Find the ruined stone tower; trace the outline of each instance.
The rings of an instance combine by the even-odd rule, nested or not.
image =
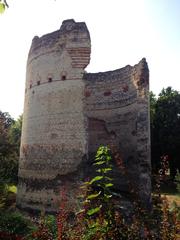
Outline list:
[[[34,37],[28,56],[23,121],[19,170],[19,181],[17,199],[17,205],[24,209],[40,210],[44,208],[48,211],[58,211],[62,187],[66,185],[68,202],[72,203],[76,196],[78,188],[82,181],[91,174],[92,157],[100,145],[108,145],[111,141],[120,151],[128,172],[128,178],[134,182],[142,201],[147,205],[150,200],[150,152],[149,133],[148,80],[149,76],[146,60],[142,59],[137,65],[125,67],[117,70],[100,73],[88,73],[84,71],[90,60],[91,45],[89,33],[85,23],[66,20],[58,31],[39,37]],[[114,170],[115,189],[119,192],[128,193],[128,186],[120,171],[115,165]]]

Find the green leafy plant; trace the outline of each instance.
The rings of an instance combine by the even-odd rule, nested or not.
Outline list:
[[[17,183],[18,164],[20,140],[21,130],[22,117],[21,116],[18,120],[14,121],[8,113],[0,111],[0,166],[1,164],[0,173],[0,183],[12,184]]]
[[[109,174],[112,170],[112,166],[111,162],[112,158],[111,156],[110,149],[109,148],[104,146],[100,146],[95,157],[95,161],[93,165],[95,166],[96,170],[95,170],[98,175],[94,177],[89,181],[84,184],[89,185],[89,189],[88,194],[85,201],[88,203],[93,203],[89,205],[93,205],[96,203],[96,207],[95,207],[88,209],[87,214],[89,216],[91,216],[97,213],[101,210],[105,210],[109,201],[109,200],[112,196],[110,188],[113,186],[112,180],[113,179],[109,177]]]
[[[178,171],[175,177],[175,180],[177,184],[177,187],[176,187],[179,195],[180,193],[180,172]]]
[[[6,0],[0,0],[0,13],[3,13],[7,7],[9,7]]]
[[[157,239],[162,240],[173,240],[178,239],[179,219],[179,207],[176,205],[169,207],[167,198],[161,196],[160,187],[165,175],[167,174],[167,165],[165,159],[163,158],[157,181],[157,190],[153,195],[151,211],[147,211],[138,204],[138,195],[134,193],[133,185],[131,184],[132,201],[133,211],[127,222],[127,220],[122,209],[115,206],[117,200],[112,193],[113,184],[112,173],[112,159],[123,175],[127,174],[122,158],[118,150],[114,150],[102,145],[98,150],[93,165],[95,174],[92,178],[85,182],[80,190],[82,195],[80,200],[83,200],[83,209],[75,214],[74,221],[68,222],[68,214],[77,208],[70,209],[66,207],[67,191],[67,187],[61,188],[61,202],[58,216],[47,215],[43,215],[33,223],[23,217],[18,213],[13,213],[10,211],[2,211],[0,215],[0,239],[31,240],[77,240],[138,240],[153,240]],[[6,189],[15,192],[16,188],[13,186]],[[120,200],[117,205],[122,205]]]
[[[139,202],[138,195],[134,193],[135,191],[130,183],[130,187],[132,195],[133,212],[130,221],[127,220],[121,211],[114,208],[113,197],[111,193],[111,188],[113,185],[111,176],[112,166],[111,162],[112,158],[110,148],[101,146],[98,150],[96,155],[94,164],[96,173],[99,173],[90,180],[85,183],[86,190],[84,206],[85,210],[84,217],[86,221],[84,232],[81,237],[76,239],[91,240],[102,239],[106,240],[113,239],[131,240],[148,239],[173,240],[177,239],[178,229],[179,228],[177,207],[170,210],[167,199],[162,198],[159,187],[164,178],[162,174],[166,174],[167,163],[163,157],[162,168],[160,171],[157,183],[158,187],[157,193],[153,196],[152,205],[152,211],[143,208]],[[120,154],[112,149],[113,159],[117,162],[117,166],[125,176],[127,174]]]
[[[32,230],[33,225],[30,220],[28,220],[19,213],[18,212],[2,211],[0,213],[0,232],[2,233],[12,234],[22,236],[24,236],[31,232]]]
[[[87,227],[86,232],[83,238],[84,240],[92,239],[96,239],[92,237],[95,237],[101,239],[107,232],[111,226],[112,216],[112,210],[111,206],[110,201],[112,197],[111,190],[112,185],[113,187],[113,180],[110,176],[112,169],[112,159],[111,152],[109,148],[105,146],[100,146],[97,151],[93,165],[94,165],[96,174],[92,179],[86,182],[83,187],[87,188],[86,194],[84,202],[85,216]]]
[[[27,236],[26,237],[25,239],[28,240],[53,240],[57,239],[57,224],[56,219],[55,217],[51,215],[46,215],[48,216],[41,216],[39,220],[38,219],[38,224],[34,231]]]

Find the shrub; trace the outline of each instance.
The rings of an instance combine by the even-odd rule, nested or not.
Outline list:
[[[12,235],[14,234],[15,235],[24,236],[31,232],[32,230],[33,225],[30,221],[23,217],[20,213],[16,212],[5,211],[1,211],[0,214],[0,230],[1,234],[4,233]]]
[[[177,185],[176,189],[177,187],[178,194],[180,194],[180,172],[178,171],[176,175],[175,180]]]
[[[160,186],[162,181],[164,181],[164,174],[166,174],[166,170],[160,169],[160,174],[157,180],[157,190],[152,196],[152,212],[142,208],[137,195],[131,183],[131,196],[133,208],[131,218],[127,218],[121,208],[117,209],[115,206],[113,196],[111,189],[113,185],[113,179],[110,177],[112,169],[112,158],[116,161],[118,167],[125,176],[127,174],[120,154],[115,150],[111,151],[109,147],[101,146],[98,150],[93,164],[95,167],[95,176],[84,183],[80,190],[82,195],[81,200],[82,205],[82,210],[75,214],[74,222],[68,222],[68,216],[73,209],[66,209],[67,191],[66,185],[61,190],[61,202],[59,212],[57,217],[52,215],[42,216],[38,221],[36,227],[18,213],[6,212],[3,211],[0,215],[0,239],[25,240],[144,240],[174,240],[178,239],[178,231],[179,227],[178,210],[177,206],[170,208],[167,199],[160,194]],[[166,168],[166,165],[163,160],[162,168]],[[118,205],[122,205],[120,201]]]
[[[78,231],[79,238],[75,238],[76,234],[76,228],[73,236],[66,239],[99,240],[97,239],[106,240],[115,240],[119,239],[124,240],[154,239],[165,240],[173,240],[177,239],[179,223],[177,217],[177,207],[174,209],[170,209],[166,198],[162,198],[161,196],[159,187],[164,178],[162,174],[166,174],[166,169],[161,169],[157,184],[158,188],[157,193],[153,195],[152,205],[152,211],[149,211],[141,207],[141,205],[137,195],[131,184],[132,203],[134,211],[133,211],[130,222],[121,212],[121,211],[114,208],[113,199],[111,192],[112,180],[108,175],[112,169],[111,161],[112,159],[111,152],[109,148],[101,146],[98,150],[96,155],[94,164],[96,168],[97,175],[93,178],[84,184],[85,191],[84,192],[84,211],[81,212],[81,220],[80,224],[82,231]],[[121,156],[118,154],[117,150],[113,150],[114,157],[120,170],[125,175],[126,173]],[[163,160],[162,168],[167,168]]]

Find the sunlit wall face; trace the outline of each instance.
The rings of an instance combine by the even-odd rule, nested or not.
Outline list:
[[[8,1],[10,7],[0,16],[1,28],[1,52],[0,56],[1,76],[0,110],[7,111],[15,118],[23,112],[24,85],[26,62],[27,56],[31,42],[32,36],[36,35],[40,36],[47,32],[51,32],[60,27],[61,23],[64,19],[74,18],[78,21],[85,21],[91,33],[92,47],[92,60],[87,70],[92,72],[105,71],[122,67],[128,64],[135,65],[142,57],[146,57],[151,71],[151,82],[150,87],[152,91],[158,94],[163,87],[172,86],[175,90],[180,90],[179,80],[180,76],[179,68],[180,56],[180,33],[179,29],[180,15],[179,16],[180,2],[177,0],[162,0],[158,1],[154,0],[142,0],[134,1],[130,0],[122,1],[117,0],[109,1],[86,1],[86,5],[83,0],[72,1],[68,0],[59,1],[47,0],[45,3],[43,0],[21,1]]]

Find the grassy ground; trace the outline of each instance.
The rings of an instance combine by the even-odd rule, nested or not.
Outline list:
[[[180,208],[180,196],[172,195],[165,194],[165,195],[167,198],[170,205],[174,204],[172,203],[175,202],[176,202],[177,206],[179,206]]]
[[[166,181],[165,183],[161,185],[161,192],[162,196],[166,196],[168,200],[170,205],[174,202],[176,202],[176,203],[180,208],[180,192],[179,194],[177,190],[176,186],[177,187],[175,183],[171,181]]]

